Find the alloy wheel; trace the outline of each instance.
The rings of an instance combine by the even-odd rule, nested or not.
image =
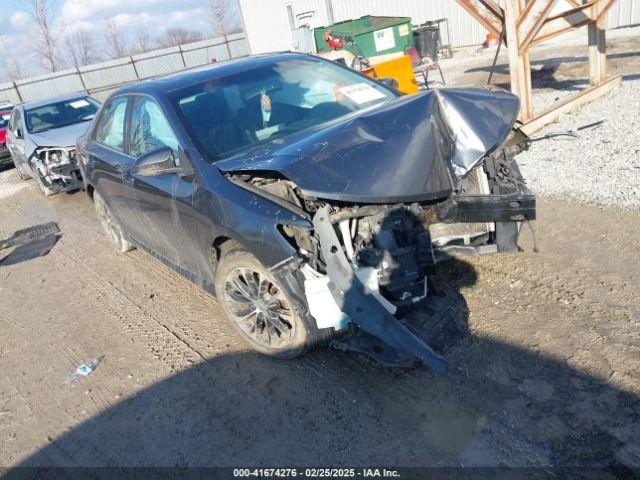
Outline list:
[[[233,319],[246,335],[259,344],[272,349],[281,349],[291,346],[295,338],[295,323],[291,306],[284,294],[273,281],[261,273],[247,268],[235,268],[228,272],[225,278],[224,287],[225,299]]]

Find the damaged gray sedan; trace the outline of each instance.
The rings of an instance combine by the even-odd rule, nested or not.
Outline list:
[[[527,189],[514,159],[530,142],[516,127],[518,99],[507,92],[472,89],[438,89],[406,97],[352,70],[315,57],[285,53],[244,59],[126,87],[112,94],[78,146],[85,185],[105,229],[121,251],[141,247],[218,298],[228,320],[254,349],[269,355],[291,359],[320,344],[355,351],[389,365],[407,365],[420,361],[441,373],[448,362],[428,344],[436,323],[446,323],[451,299],[433,281],[438,261],[455,255],[516,252],[520,225],[535,218],[535,199]],[[417,304],[429,305],[434,314],[414,324],[403,314]]]
[[[85,94],[76,93],[63,96],[25,103],[14,108],[10,118],[7,130],[7,145],[18,173],[22,180],[35,179],[43,194],[49,196],[57,193],[82,188],[82,183],[75,153],[75,145],[77,138],[83,134],[99,109],[99,103]]]

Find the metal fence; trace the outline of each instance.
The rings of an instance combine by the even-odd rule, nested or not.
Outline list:
[[[0,84],[0,101],[8,101],[15,104],[47,98],[68,93],[84,91],[102,100],[113,90],[121,86],[159,76],[203,66],[211,63],[249,55],[249,46],[244,33],[228,35],[226,38],[217,38],[122,58],[106,62],[62,71],[12,82]]]

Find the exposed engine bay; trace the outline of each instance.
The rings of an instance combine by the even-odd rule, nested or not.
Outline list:
[[[38,147],[30,159],[30,163],[33,170],[38,173],[45,187],[56,192],[61,192],[76,189],[82,187],[82,177],[78,165],[76,157],[76,150],[72,147]]]
[[[526,186],[513,157],[529,146],[529,139],[518,130],[513,130],[504,144],[485,156],[469,171],[451,183],[456,185],[452,194],[435,200],[384,204],[358,203],[322,199],[307,195],[291,181],[271,172],[240,172],[226,174],[231,181],[264,196],[313,222],[313,230],[282,225],[281,230],[300,257],[307,303],[318,327],[347,332],[352,341],[341,339],[335,342],[339,349],[357,351],[388,365],[406,365],[417,358],[438,372],[444,372],[447,362],[427,344],[428,335],[421,335],[420,329],[397,319],[399,312],[407,307],[430,299],[431,290],[438,287],[432,282],[438,261],[454,256],[518,251],[517,240],[521,224],[535,219],[535,199]],[[391,354],[379,345],[379,339],[392,349]]]

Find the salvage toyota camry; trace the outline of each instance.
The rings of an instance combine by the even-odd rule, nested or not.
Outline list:
[[[526,187],[513,157],[528,145],[528,139],[515,128],[519,100],[507,92],[472,89],[439,89],[406,97],[350,69],[316,57],[287,53],[246,58],[126,87],[110,95],[78,147],[83,178],[102,225],[122,252],[139,246],[217,297],[228,320],[256,351],[283,358],[293,358],[316,346],[332,343],[391,364],[420,361],[439,372],[446,370],[446,360],[429,346],[428,337],[402,317],[401,311],[419,302],[431,302],[437,261],[453,255],[516,251],[520,224],[535,218],[535,200]]]

